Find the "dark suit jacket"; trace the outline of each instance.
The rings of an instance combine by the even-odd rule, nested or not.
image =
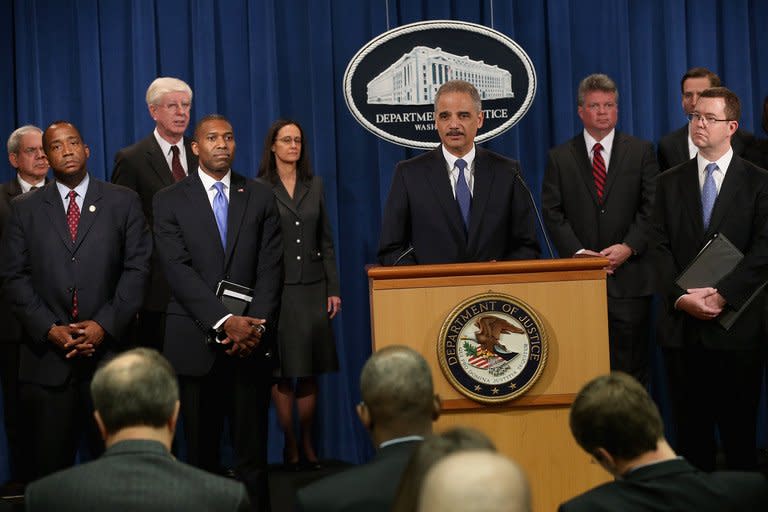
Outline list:
[[[681,347],[685,342],[694,343],[703,342],[704,346],[715,349],[740,349],[755,348],[762,343],[761,312],[764,298],[758,296],[727,332],[715,321],[700,321],[681,311],[674,309],[674,302],[685,292],[675,284],[675,279],[690,263],[704,245],[716,233],[723,233],[745,256],[741,263],[715,286],[728,303],[726,307],[741,308],[761,283],[768,278],[768,173],[734,154],[714,206],[709,228],[705,231],[703,227],[701,199],[696,158],[660,174],[653,219],[654,236],[656,245],[654,253],[659,289],[662,295],[662,313],[660,317],[657,336],[663,347]]]
[[[658,148],[658,158],[660,171],[663,171],[690,160],[688,145],[688,138],[689,124],[685,124],[683,127],[666,135],[659,141]],[[740,129],[738,129],[732,138],[731,143],[735,154],[741,156],[743,155],[746,148],[753,143],[754,137],[750,132]]]
[[[667,511],[686,512],[751,512],[768,509],[768,481],[759,473],[727,472],[706,473],[698,470],[683,459],[675,459],[639,468],[631,472],[623,479],[603,484],[562,504],[558,512],[612,512],[616,511],[627,512]]]
[[[144,213],[151,229],[153,225],[153,215],[152,204],[154,196],[158,191],[174,183],[174,177],[160,146],[152,132],[146,138],[117,152],[111,180],[114,183],[125,186],[137,192],[140,196]],[[160,261],[154,253],[150,270],[150,278],[143,307],[152,311],[165,311],[170,294],[169,288],[161,269]],[[184,142],[189,174],[196,174],[198,167],[198,159],[191,149],[191,140],[185,137]]]
[[[11,310],[9,303],[0,297],[0,323],[3,327],[0,331],[0,343],[20,343],[22,332],[21,325],[15,315]],[[11,201],[23,192],[16,177],[10,181],[0,185],[0,238],[2,235],[2,231],[10,216],[11,208]]]
[[[145,440],[128,440],[114,444],[97,460],[61,471],[30,484],[26,490],[25,503],[27,511],[105,511],[109,510],[129,512],[176,511],[182,512],[235,511],[250,511],[250,502],[243,484],[231,479],[220,477],[177,461],[160,442]]]
[[[297,494],[298,510],[305,512],[335,512],[359,510],[369,512],[388,512],[393,504],[401,476],[413,451],[421,441],[409,441],[388,446],[379,450],[374,459],[369,463],[346,470],[313,483],[299,490]]]
[[[768,139],[758,140],[756,139],[745,151],[743,157],[758,166],[768,170]]]
[[[293,200],[279,180],[274,184],[262,178],[256,180],[271,188],[274,192],[281,221],[281,229],[285,247],[284,258],[285,284],[311,283],[326,279],[329,295],[340,295],[332,231],[325,206],[323,183],[318,175],[305,182],[297,180]]]
[[[254,289],[254,298],[245,315],[267,319],[267,331],[257,352],[243,363],[258,360],[270,347],[277,329],[276,315],[279,305],[283,279],[282,266],[283,245],[280,230],[280,220],[272,191],[262,184],[251,181],[233,172],[231,176],[226,252],[221,246],[214,214],[200,178],[195,174],[157,193],[154,200],[155,223],[154,228],[156,247],[171,288],[172,297],[167,309],[164,353],[180,375],[199,376],[206,374],[213,365],[218,348],[206,345],[206,338],[216,323],[229,312],[215,294],[218,281],[225,279]]]
[[[400,262],[424,264],[526,259],[539,258],[540,250],[536,235],[534,211],[524,187],[515,175],[521,173],[518,162],[476,146],[470,225],[466,235],[459,207],[454,197],[442,149],[438,147],[434,150],[397,164],[384,211],[378,253],[380,263],[391,266],[411,245],[414,250]]]
[[[608,295],[614,297],[635,297],[651,295],[653,291],[653,269],[647,256],[650,218],[654,195],[655,180],[658,170],[652,144],[617,131],[614,137],[604,193],[603,204],[599,205],[586,143],[582,132],[566,143],[550,150],[542,187],[542,208],[545,225],[561,257],[571,257],[582,248],[598,251],[617,243],[627,243],[635,253],[607,279]]]
[[[47,340],[47,334],[53,324],[65,324],[70,321],[73,287],[78,291],[79,319],[94,320],[105,330],[106,336],[95,357],[87,359],[92,368],[104,353],[113,348],[140,307],[146,283],[152,243],[138,196],[129,189],[100,181],[91,176],[83,205],[76,242],[71,242],[64,206],[54,180],[35,193],[23,195],[13,203],[11,216],[0,245],[0,272],[4,294],[22,323],[28,339],[21,349],[19,379],[23,381],[52,386],[64,383],[73,365],[87,363],[81,357],[65,361],[63,352]]]

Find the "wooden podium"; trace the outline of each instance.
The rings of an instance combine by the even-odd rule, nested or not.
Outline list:
[[[394,344],[411,346],[426,358],[432,369],[436,390],[443,400],[443,413],[437,425],[437,431],[458,425],[475,427],[491,437],[499,450],[517,461],[526,471],[532,488],[534,509],[538,511],[554,511],[561,502],[607,480],[609,475],[577,446],[571,435],[568,423],[569,407],[581,386],[593,377],[609,371],[607,304],[604,268],[608,261],[601,258],[575,258],[570,259],[389,267],[372,267],[368,269],[373,345],[373,350]],[[541,376],[525,394],[501,405],[485,405],[466,398],[458,392],[444,375],[438,362],[437,347],[441,326],[455,306],[470,297],[488,292],[505,294],[520,299],[536,311],[548,334],[548,357]]]

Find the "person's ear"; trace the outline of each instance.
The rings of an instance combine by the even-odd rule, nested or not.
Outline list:
[[[616,475],[616,463],[613,456],[605,449],[601,447],[597,447],[592,453],[593,458],[607,471],[613,475]]]
[[[373,422],[371,416],[370,411],[365,402],[361,401],[361,402],[357,404],[356,409],[357,414],[361,422],[367,430],[371,430],[373,426]]]
[[[93,415],[102,440],[106,441],[107,437],[107,431],[104,423],[98,411],[94,411]]]
[[[180,408],[180,403],[177,399],[174,406],[174,409],[170,418],[168,419],[167,426],[172,436],[175,434]]]

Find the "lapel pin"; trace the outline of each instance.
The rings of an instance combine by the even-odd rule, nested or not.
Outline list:
[[[242,188],[237,189],[238,192],[244,192],[244,189]]]
[[[89,207],[89,211],[93,213],[94,211],[95,213],[96,209],[95,205],[90,205]]]

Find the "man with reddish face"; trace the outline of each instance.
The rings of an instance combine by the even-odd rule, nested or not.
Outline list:
[[[283,251],[279,216],[271,189],[231,171],[236,146],[232,126],[222,115],[208,115],[196,125],[192,151],[199,157],[199,170],[183,180],[157,193],[153,201],[156,248],[172,291],[166,317],[164,353],[178,373],[181,391],[181,408],[190,463],[208,471],[221,472],[219,445],[225,416],[229,417],[237,477],[244,482],[258,510],[269,510],[269,499],[266,469],[268,408],[275,349],[276,316],[281,296]],[[232,314],[216,295],[217,286],[223,280],[253,289],[253,299],[244,314]]]
[[[0,322],[4,327],[0,333],[0,381],[3,393],[3,414],[9,455],[10,483],[4,487],[3,495],[19,494],[27,478],[25,447],[29,442],[23,441],[24,426],[20,423],[20,414],[18,388],[19,345],[23,342],[21,326],[17,318],[10,310],[10,305],[0,297]],[[9,137],[7,146],[10,165],[16,170],[16,175],[11,181],[0,185],[0,237],[4,225],[10,214],[11,202],[15,197],[44,185],[49,167],[42,145],[42,131],[35,126],[27,125],[14,130]]]
[[[728,469],[756,469],[756,423],[762,376],[762,355],[764,348],[763,317],[764,291],[757,294],[728,330],[716,320],[723,312],[742,309],[768,277],[768,173],[736,155],[731,143],[738,127],[740,104],[738,97],[725,87],[713,87],[702,92],[690,116],[690,135],[698,150],[696,157],[665,172],[659,178],[653,222],[657,274],[662,300],[657,338],[663,349],[674,415],[677,425],[677,451],[702,470],[715,470],[716,441],[715,428],[719,433]],[[707,242],[717,235],[724,236],[745,255],[735,269],[711,287],[684,290],[677,286],[676,279],[690,264]]]
[[[680,128],[666,135],[659,141],[658,150],[659,169],[663,171],[691,159],[696,156],[698,149],[691,137],[688,122]],[[696,67],[688,70],[681,79],[681,104],[684,115],[690,115],[694,110],[701,93],[708,88],[721,86],[721,81],[718,75],[706,68]],[[732,138],[732,146],[736,155],[742,155],[748,146],[753,142],[754,138],[752,134],[739,128]]]
[[[443,83],[435,97],[435,126],[442,144],[434,150],[398,164],[384,211],[378,253],[378,260],[384,265],[472,262],[539,258],[540,251],[535,230],[533,208],[522,181],[519,163],[476,146],[474,140],[484,120],[479,92],[472,84],[459,80]]]
[[[550,150],[542,188],[542,206],[545,225],[561,257],[597,256],[609,259],[607,282],[610,362],[612,369],[629,373],[646,385],[648,380],[649,331],[653,271],[647,257],[649,220],[653,203],[654,183],[658,170],[652,144],[615,130],[618,117],[618,93],[615,83],[605,74],[593,74],[582,80],[578,92],[578,114],[584,126],[583,131],[567,142]]]
[[[30,462],[32,478],[37,478],[71,465],[82,433],[86,432],[93,455],[101,451],[101,444],[92,425],[88,383],[99,360],[124,346],[123,336],[139,308],[146,283],[151,240],[138,197],[133,191],[97,180],[89,175],[86,167],[89,151],[76,127],[64,120],[48,126],[41,139],[56,179],[37,192],[24,195],[13,202],[10,217],[0,245],[0,256],[4,264],[0,272],[3,293],[21,322],[25,335],[20,357],[19,373],[21,405],[31,444]]]
[[[135,190],[140,196],[144,213],[151,227],[153,223],[152,200],[158,191],[197,171],[197,157],[191,147],[191,140],[183,136],[190,122],[192,90],[183,80],[170,77],[159,77],[151,83],[146,93],[146,101],[149,113],[156,125],[153,132],[138,142],[117,152],[111,181]],[[135,344],[162,350],[165,314],[170,292],[157,255],[153,255],[150,276],[150,283],[138,317],[135,335]]]

